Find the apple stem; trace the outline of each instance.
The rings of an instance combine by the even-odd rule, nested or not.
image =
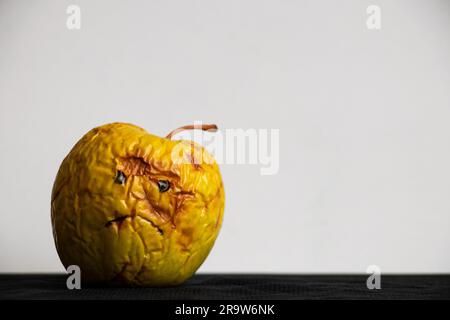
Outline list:
[[[198,124],[196,125],[189,125],[183,126],[172,131],[165,137],[168,139],[172,139],[173,136],[178,133],[182,131],[188,130],[192,130],[199,129],[204,131],[215,132],[219,129],[218,128],[217,125],[213,124]]]

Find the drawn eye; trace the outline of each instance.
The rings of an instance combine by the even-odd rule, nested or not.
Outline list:
[[[116,176],[114,182],[118,184],[123,185],[125,184],[126,180],[127,179],[125,175],[122,171],[118,170],[116,174]]]
[[[158,184],[159,191],[162,193],[167,191],[168,189],[169,191],[170,185],[169,181],[165,180],[158,180],[157,184]]]

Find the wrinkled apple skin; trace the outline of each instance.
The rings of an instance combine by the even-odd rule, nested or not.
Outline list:
[[[113,123],[92,129],[76,144],[61,164],[53,188],[51,202],[51,217],[55,244],[63,266],[78,265],[81,270],[82,280],[88,282],[148,286],[167,286],[180,284],[193,275],[206,258],[213,246],[221,226],[224,208],[224,190],[221,175],[217,164],[212,157],[202,146],[188,142],[180,149],[180,142],[155,136],[136,126],[124,123]],[[170,188],[162,193],[158,185],[159,181],[170,182]],[[174,149],[178,155],[186,161],[173,161]],[[201,154],[202,160],[196,159]]]

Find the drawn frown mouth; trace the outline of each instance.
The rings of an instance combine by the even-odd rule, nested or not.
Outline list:
[[[121,224],[127,219],[133,219],[136,217],[138,217],[148,222],[157,230],[160,235],[164,235],[164,234],[163,230],[152,221],[144,217],[140,216],[136,216],[122,215],[124,216],[120,216],[108,221],[105,225],[107,228],[115,224],[120,228]]]
[[[118,217],[108,221],[105,225],[105,227],[109,227],[110,226],[114,223],[118,223],[120,225],[123,221],[129,217],[131,216],[121,216],[119,217]]]

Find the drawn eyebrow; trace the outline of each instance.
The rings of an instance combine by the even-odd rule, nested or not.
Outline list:
[[[162,168],[159,166],[158,162],[151,162],[147,161],[142,157],[138,157],[130,156],[132,157],[121,158],[117,167],[117,170],[121,171],[127,176],[156,176],[154,177],[160,176],[165,177],[169,179],[180,179],[179,174],[173,171]]]

